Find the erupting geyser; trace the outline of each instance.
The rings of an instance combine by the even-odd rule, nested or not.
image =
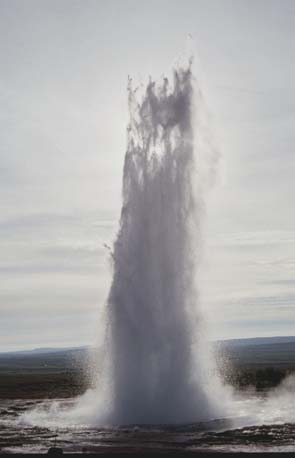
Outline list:
[[[170,87],[167,78],[160,86],[150,81],[140,102],[130,82],[128,87],[130,115],[127,150],[125,158],[123,181],[123,200],[119,232],[114,245],[113,260],[113,280],[108,300],[109,350],[111,361],[110,371],[112,384],[112,412],[110,418],[113,423],[182,423],[208,419],[216,414],[216,404],[211,392],[212,387],[201,334],[202,321],[199,315],[198,296],[195,283],[196,267],[199,256],[199,241],[201,205],[199,197],[195,195],[193,183],[198,152],[194,150],[194,133],[192,124],[193,106],[193,92],[191,66],[186,69],[174,70],[174,85]]]
[[[174,82],[172,88],[166,78],[160,86],[150,81],[143,96],[139,97],[130,82],[128,87],[130,115],[127,150],[125,158],[123,180],[123,200],[119,231],[114,245],[113,256],[113,277],[107,305],[105,352],[99,370],[94,371],[98,388],[89,391],[77,401],[72,408],[62,406],[57,402],[53,403],[49,410],[37,409],[24,415],[22,421],[34,424],[81,424],[85,425],[146,424],[176,424],[204,421],[224,416],[224,391],[216,375],[204,336],[204,329],[196,285],[196,269],[200,256],[200,228],[202,212],[201,185],[202,151],[207,148],[194,138],[193,119],[195,124],[194,100],[191,67],[174,70]],[[202,136],[202,127],[197,116],[197,136]]]
[[[203,121],[203,107],[199,89],[194,96],[191,66],[174,71],[174,82],[171,87],[166,78],[160,86],[150,81],[143,96],[139,96],[129,80],[129,97],[130,119],[123,177],[123,200],[120,225],[113,252],[113,278],[106,306],[106,335],[103,357],[93,371],[96,388],[88,391],[76,400],[56,400],[39,404],[20,414],[16,425],[30,425],[54,428],[61,427],[67,448],[72,433],[66,427],[80,425],[79,431],[87,446],[93,442],[100,452],[105,440],[108,448],[112,445],[121,448],[137,446],[143,439],[146,450],[160,438],[162,447],[169,431],[167,446],[179,449],[179,430],[183,447],[188,450],[192,444],[189,426],[171,427],[171,424],[197,423],[217,419],[221,421],[210,423],[210,428],[235,428],[234,432],[226,431],[223,437],[204,433],[203,425],[194,425],[196,444],[213,447],[228,446],[248,447],[250,434],[258,444],[258,437],[267,437],[266,430],[281,447],[285,433],[292,443],[294,412],[292,401],[294,397],[294,379],[291,375],[280,386],[264,397],[235,394],[222,385],[217,376],[214,363],[210,357],[196,284],[197,270],[202,245],[200,235],[203,210],[202,202],[206,170],[214,169],[215,158],[212,154],[207,128]],[[138,436],[134,431],[134,424],[143,425]],[[276,424],[283,428],[274,435],[272,427]],[[259,427],[249,430],[249,425],[263,425],[263,435]],[[157,424],[157,428],[152,428],[145,429],[147,424]],[[115,426],[130,424],[123,431]],[[262,450],[270,442],[263,439]],[[248,427],[235,434],[243,425]],[[170,424],[168,430],[163,424]]]

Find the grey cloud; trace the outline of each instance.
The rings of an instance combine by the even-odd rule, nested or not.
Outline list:
[[[268,308],[291,307],[292,295],[289,291],[295,256],[294,250],[294,159],[295,67],[293,58],[294,22],[292,1],[262,0],[249,5],[249,0],[212,0],[162,1],[140,2],[134,0],[118,1],[28,0],[1,0],[0,5],[0,44],[1,66],[0,91],[0,194],[0,273],[3,310],[8,310],[4,300],[16,305],[9,325],[0,327],[10,345],[37,345],[51,340],[49,335],[43,339],[39,328],[44,327],[44,320],[38,325],[33,316],[42,300],[57,313],[61,290],[65,296],[59,314],[70,304],[83,308],[84,299],[101,302],[109,282],[108,256],[102,244],[111,245],[119,217],[122,163],[126,144],[125,133],[127,113],[126,86],[128,73],[137,81],[166,73],[175,59],[183,54],[184,38],[189,30],[195,40],[201,64],[197,78],[205,80],[207,101],[215,123],[220,130],[220,147],[227,170],[223,186],[217,187],[215,203],[208,202],[209,240],[214,242],[220,232],[225,232],[210,255],[212,264],[218,258],[213,276],[207,278],[211,287],[227,271],[232,282],[219,282],[218,294],[222,297],[232,290],[251,290],[252,298],[239,306],[253,311],[258,303],[252,330],[259,334],[266,330],[261,314]],[[86,324],[69,316],[56,327],[55,341],[61,341],[65,332],[69,342],[74,334],[81,341],[86,338]],[[27,316],[35,325],[22,334],[21,317],[17,318],[17,303],[21,315],[29,304],[34,299],[33,311]],[[224,332],[228,334],[239,325],[231,322],[228,313],[229,325]],[[278,297],[269,288],[272,284],[280,286]],[[104,291],[95,293],[95,286],[101,281]],[[51,288],[44,285],[44,278],[51,279]],[[87,294],[86,279],[88,275],[91,294]],[[8,285],[15,295],[6,296]],[[243,320],[241,316],[239,332],[243,333]],[[276,234],[273,229],[287,229]],[[269,278],[269,286],[266,282],[265,269]],[[35,290],[38,281],[43,286]],[[63,284],[66,275],[69,283]],[[15,329],[14,337],[8,334]],[[231,302],[229,308],[237,306]]]
[[[295,313],[295,290],[294,292],[277,294],[278,295],[268,295],[262,296],[258,294],[254,296],[244,297],[239,297],[235,299],[223,299],[225,309],[230,309],[234,313],[240,313],[242,309],[244,313],[250,315],[254,314],[255,317],[259,316],[260,312],[264,314],[268,312],[275,313],[277,314],[277,318],[279,319],[280,314],[283,310],[287,310],[291,311]],[[254,307],[256,310],[252,311]]]

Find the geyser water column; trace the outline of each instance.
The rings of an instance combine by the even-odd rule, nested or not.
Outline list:
[[[224,417],[228,411],[228,393],[220,383],[208,349],[196,286],[196,269],[200,260],[201,240],[200,234],[203,213],[204,163],[209,159],[209,172],[214,165],[207,139],[208,131],[204,128],[199,88],[196,97],[193,92],[193,79],[190,67],[175,70],[172,88],[165,78],[160,86],[150,81],[144,94],[140,97],[129,81],[129,97],[130,119],[123,177],[123,200],[119,231],[113,249],[113,278],[106,309],[106,339],[93,370],[96,388],[89,390],[70,405],[55,401],[48,406],[40,406],[24,413],[19,420],[25,424],[50,427],[76,425],[91,425],[189,423]]]
[[[198,151],[194,151],[192,71],[190,67],[175,70],[173,88],[165,78],[160,86],[150,80],[143,97],[138,96],[130,81],[128,89],[130,114],[130,122],[128,128],[128,142],[124,165],[123,186],[123,199],[119,231],[114,245],[113,258],[113,277],[108,303],[109,336],[113,406],[110,418],[113,423],[182,423],[207,419],[215,415],[215,403],[210,394],[207,365],[204,357],[201,333],[202,321],[199,315],[198,298],[195,282],[199,255],[200,201],[194,192],[195,169],[197,165]]]

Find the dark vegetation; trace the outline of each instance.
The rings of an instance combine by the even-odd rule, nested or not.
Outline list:
[[[91,384],[89,375],[91,363],[93,358],[86,348],[56,350],[52,349],[35,351],[0,354],[0,399],[21,399],[62,398],[71,397],[84,393]],[[219,370],[225,381],[238,389],[244,389],[251,386],[258,390],[265,390],[275,387],[288,375],[295,372],[295,337],[288,338],[258,339],[245,339],[234,341],[226,341],[215,344],[215,350],[218,355]],[[97,354],[94,359],[98,358]]]
[[[259,391],[270,389],[279,385],[285,377],[295,372],[295,337],[288,338],[248,339],[243,339],[239,341],[231,341],[221,342],[216,346],[216,350],[219,356],[217,360],[219,364],[219,370],[224,380],[229,384],[238,389],[243,389],[253,387]]]
[[[232,367],[227,371],[222,374],[224,379],[226,383],[231,385],[238,389],[243,389],[251,387],[255,387],[256,391],[262,391],[273,388],[279,385],[286,376],[290,375],[294,371],[286,369],[280,369],[272,367],[268,367],[260,369],[251,368],[251,367],[238,368]]]
[[[0,399],[23,399],[58,398],[72,397],[81,394],[90,386],[89,377],[89,357],[86,349],[67,349],[65,350],[55,350],[12,353],[0,354]]]

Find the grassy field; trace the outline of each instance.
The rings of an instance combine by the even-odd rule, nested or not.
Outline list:
[[[88,360],[87,353],[84,349],[77,349],[75,350],[61,350],[57,351],[51,350],[39,352],[24,352],[0,354],[0,399],[9,399],[22,398],[26,399],[70,397],[83,393],[89,385],[87,374],[87,364]]]
[[[246,388],[253,385],[257,390],[263,390],[275,387],[288,375],[295,372],[295,340],[292,336],[288,342],[288,338],[282,338],[281,342],[279,338],[267,339],[247,339],[239,341],[227,341],[218,345],[217,350],[220,356],[217,360],[219,363],[219,369],[222,376],[228,383],[240,389]]]
[[[14,399],[19,398],[30,399],[72,397],[83,393],[90,385],[89,371],[90,353],[84,348],[56,350],[45,350],[11,353],[0,353],[0,399]],[[268,339],[250,339],[235,341],[225,341],[215,345],[218,355],[219,369],[222,376],[227,382],[239,389],[246,388],[251,385],[255,386],[257,390],[263,390],[271,388],[279,384],[285,376],[295,371],[295,337],[288,340]]]
[[[1,374],[0,381],[0,399],[29,399],[52,398],[63,398],[76,396],[84,392],[86,388],[86,383],[83,382],[80,377],[75,374],[63,372],[56,372],[50,374],[42,373],[38,374],[34,373],[20,373],[16,374],[8,373]]]

